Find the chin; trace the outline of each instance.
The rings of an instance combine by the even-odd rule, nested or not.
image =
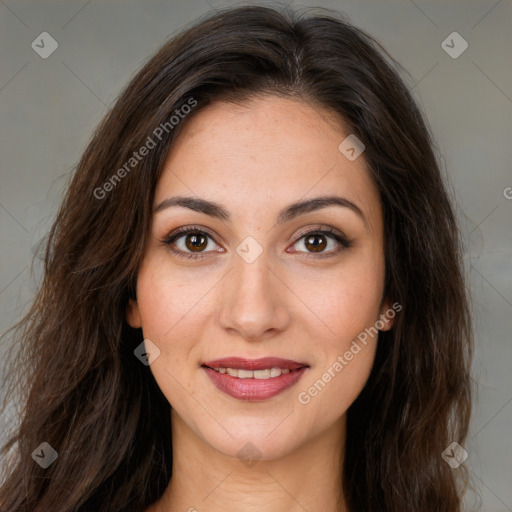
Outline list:
[[[275,427],[275,423],[272,427],[266,428],[262,426],[258,428],[252,428],[245,426],[241,429],[245,434],[233,434],[232,438],[226,433],[220,436],[206,436],[205,440],[209,443],[212,448],[226,456],[238,459],[250,466],[252,461],[263,460],[276,460],[282,458],[297,449],[298,443],[296,438],[292,438],[291,431],[287,432],[273,433],[269,435]],[[240,430],[228,430],[231,432],[240,432]]]

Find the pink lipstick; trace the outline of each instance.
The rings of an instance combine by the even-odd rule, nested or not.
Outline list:
[[[284,391],[297,382],[310,366],[306,364],[286,359],[271,357],[266,357],[254,360],[236,357],[230,357],[203,362],[202,368],[216,387],[228,395],[241,400],[254,401],[266,400]]]

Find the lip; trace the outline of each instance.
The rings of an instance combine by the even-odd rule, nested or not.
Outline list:
[[[207,366],[211,368],[229,368],[247,370],[259,370],[275,368],[294,370],[309,366],[305,363],[296,362],[291,360],[274,357],[266,357],[258,359],[249,359],[237,357],[229,357],[205,362],[204,361],[203,366]]]
[[[295,384],[308,369],[309,365],[281,358],[267,357],[255,360],[233,357],[205,362],[201,367],[211,381],[219,390],[236,399],[248,401],[260,401],[269,399],[283,392]],[[290,373],[267,379],[259,379],[251,378],[243,379],[226,374],[222,374],[212,369],[220,367],[247,370],[259,370],[273,368],[289,369]]]

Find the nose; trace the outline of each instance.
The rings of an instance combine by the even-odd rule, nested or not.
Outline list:
[[[249,263],[237,255],[234,256],[234,268],[228,274],[221,290],[221,305],[219,315],[219,322],[222,328],[232,335],[238,336],[249,341],[258,341],[275,336],[286,329],[290,321],[290,313],[286,303],[287,296],[291,293],[280,278],[269,266],[267,259],[264,252],[253,262]]]

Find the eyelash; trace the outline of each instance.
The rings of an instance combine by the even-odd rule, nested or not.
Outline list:
[[[194,226],[187,226],[189,227],[180,228],[160,241],[165,244],[173,253],[182,258],[189,259],[199,259],[207,257],[207,253],[189,253],[173,248],[172,244],[184,235],[190,233],[201,234],[205,235],[214,241],[218,245],[219,245],[213,236],[208,232],[201,228]],[[315,253],[308,253],[303,257],[314,259],[319,259],[332,256],[337,254],[344,249],[351,247],[351,241],[344,237],[335,233],[334,228],[323,229],[319,228],[302,233],[293,244],[294,245],[302,239],[310,235],[322,235],[335,240],[341,247],[334,252],[313,254]]]

